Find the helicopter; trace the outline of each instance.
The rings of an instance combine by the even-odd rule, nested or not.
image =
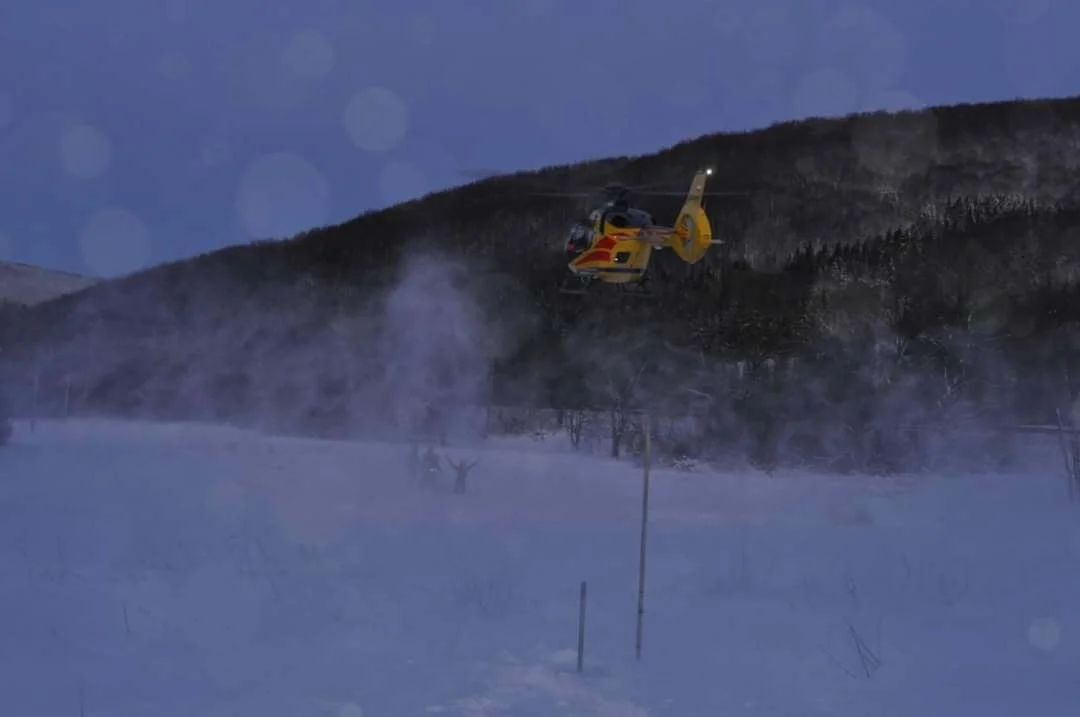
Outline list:
[[[609,183],[600,188],[602,200],[596,205],[596,189],[590,192],[532,191],[529,195],[562,198],[591,198],[594,202],[593,208],[569,229],[564,246],[569,273],[559,288],[560,293],[582,295],[596,282],[615,286],[629,294],[649,295],[647,284],[648,270],[654,249],[670,248],[684,262],[691,265],[701,261],[710,247],[724,242],[714,237],[712,226],[703,204],[705,196],[742,195],[746,192],[705,192],[706,181],[713,173],[712,168],[702,168],[694,174],[687,192],[655,191],[650,188],[661,185],[628,186],[617,182]],[[630,203],[630,194],[684,197],[684,202],[671,226],[658,224],[651,213]],[[490,177],[494,174],[485,172],[477,176]]]
[[[653,250],[671,248],[680,259],[688,264],[695,264],[704,257],[710,246],[724,242],[714,238],[710,221],[703,205],[707,178],[712,174],[712,169],[702,169],[695,173],[681,209],[671,227],[658,224],[651,214],[629,203],[630,188],[617,184],[609,184],[604,188],[609,199],[589,213],[587,220],[580,221],[570,229],[565,244],[570,276],[560,289],[561,293],[584,294],[591,282],[597,280],[639,293],[646,293],[644,285]],[[642,192],[653,194],[673,194],[668,192]],[[577,287],[571,283],[577,278]]]

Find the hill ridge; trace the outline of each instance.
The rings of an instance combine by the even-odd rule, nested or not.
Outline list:
[[[953,409],[1043,421],[1076,389],[1066,376],[1080,376],[1080,289],[1080,245],[1075,229],[1080,208],[1080,97],[980,103],[787,122],[748,132],[710,134],[649,154],[562,165],[484,179],[283,239],[230,247],[157,267],[34,307],[9,322],[6,330],[57,395],[75,381],[81,407],[239,420],[264,410],[284,421],[327,428],[389,416],[402,392],[428,406],[464,401],[512,400],[523,405],[609,405],[613,417],[645,405],[674,414],[689,406],[683,390],[721,397],[698,427],[704,436],[719,431],[765,462],[794,441],[802,455],[856,455],[856,463],[918,453],[897,443],[896,423],[954,422]],[[583,185],[684,181],[700,166],[714,167],[713,188],[749,190],[749,197],[709,206],[716,234],[728,242],[691,269],[660,256],[653,266],[657,300],[631,306],[605,294],[583,301],[567,300],[555,291],[566,271],[561,239],[582,207],[522,192],[537,181]],[[421,385],[405,382],[390,346],[414,351]],[[479,336],[471,348],[447,332],[456,324]],[[178,395],[178,384],[202,396],[196,405]],[[415,416],[394,418],[402,431],[417,426]],[[675,209],[658,200],[650,209],[660,217]],[[410,259],[428,257],[422,281]],[[665,345],[700,357],[689,363]]]

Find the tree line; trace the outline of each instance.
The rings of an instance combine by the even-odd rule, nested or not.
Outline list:
[[[506,345],[476,350],[442,371],[450,384],[467,375],[474,400],[567,409],[601,407],[623,429],[640,408],[696,416],[698,451],[737,451],[764,463],[791,461],[896,470],[927,462],[929,426],[958,426],[957,412],[990,430],[995,416],[1044,421],[1061,402],[1063,377],[1080,376],[1077,351],[1078,191],[1071,169],[1080,154],[1080,100],[1068,99],[962,106],[786,123],[751,133],[711,135],[648,156],[618,158],[485,180],[290,238],[232,247],[159,267],[7,316],[0,324],[10,367],[32,365],[46,386],[73,383],[85,409],[224,418],[290,414],[278,420],[329,433],[355,423],[377,400],[386,411],[399,394],[372,389],[385,384],[387,356],[379,353],[387,299],[414,256],[438,255],[463,265],[455,293],[479,305]],[[745,192],[709,206],[717,234],[727,242],[694,268],[659,253],[652,269],[653,298],[645,302],[602,291],[583,300],[557,292],[566,272],[561,238],[583,207],[528,191],[540,184],[570,188],[618,179],[629,184],[669,182],[678,190],[700,166],[715,166],[713,188]],[[660,217],[676,212],[678,199],[645,205]]]

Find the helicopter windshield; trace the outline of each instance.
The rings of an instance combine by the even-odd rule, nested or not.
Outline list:
[[[581,223],[577,223],[571,227],[566,240],[566,250],[569,255],[576,255],[582,253],[589,245],[592,233],[591,227]]]

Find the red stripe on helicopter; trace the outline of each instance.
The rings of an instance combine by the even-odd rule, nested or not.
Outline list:
[[[612,259],[612,255],[610,251],[594,250],[582,255],[575,263],[578,265],[591,262],[610,262]]]
[[[617,241],[615,237],[605,235],[597,241],[594,248],[597,249],[605,249],[609,250],[614,248]]]

